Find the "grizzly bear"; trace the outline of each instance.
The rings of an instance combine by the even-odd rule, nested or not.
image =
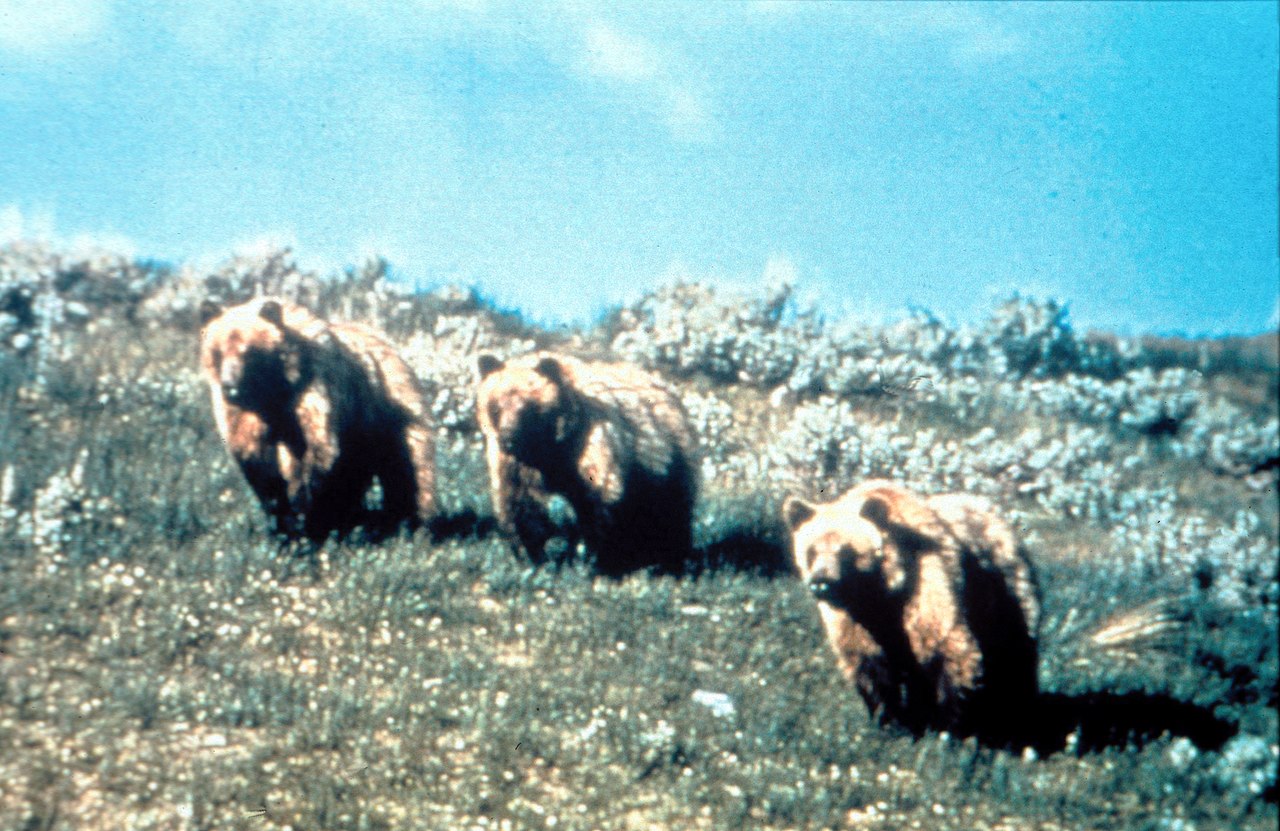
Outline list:
[[[654,377],[630,365],[586,361],[547,351],[504,362],[489,354],[478,359],[477,417],[485,442],[494,512],[501,528],[515,539],[534,563],[548,559],[547,543],[558,533],[551,517],[549,501],[556,493],[571,505],[578,532],[594,558],[597,571],[613,576],[648,567],[675,571],[685,562],[692,547],[692,510],[696,489],[695,440],[678,395]]]
[[[381,334],[357,324],[322,321],[303,308],[278,298],[263,297],[226,309],[207,301],[202,308],[201,366],[209,385],[217,429],[280,535],[321,540],[333,533],[346,534],[362,523],[379,533],[403,524],[415,526],[432,518],[434,502],[434,444],[423,395],[412,372]],[[376,515],[365,511],[365,498],[376,476],[382,492],[382,508]]]
[[[853,681],[871,713],[883,721],[899,724],[918,734],[925,729],[945,729],[964,734],[1009,735],[1015,729],[1012,717],[1034,703],[1037,693],[1037,631],[1040,611],[1032,568],[1008,525],[980,498],[958,494],[922,498],[894,483],[873,479],[831,503],[817,505],[789,496],[782,505],[783,520],[792,531],[794,562],[817,600],[827,635],[844,673]]]

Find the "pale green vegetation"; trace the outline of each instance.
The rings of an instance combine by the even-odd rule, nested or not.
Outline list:
[[[0,828],[22,829],[731,828],[1144,828],[1178,831],[1275,827],[1277,743],[1276,363],[1273,343],[1138,342],[1076,336],[1059,307],[1016,299],[976,330],[952,328],[921,314],[882,330],[857,330],[796,309],[785,293],[762,299],[721,298],[696,285],[663,291],[583,332],[543,331],[462,291],[404,298],[386,290],[377,263],[344,279],[316,282],[281,257],[235,263],[207,278],[104,256],[85,263],[27,247],[0,252]],[[1046,695],[1038,753],[988,747],[936,733],[919,740],[873,725],[824,644],[814,603],[787,570],[775,510],[787,489],[822,498],[866,476],[891,476],[923,490],[966,489],[1000,503],[1030,544],[1044,591],[1041,679]],[[323,314],[369,320],[386,328],[429,387],[440,428],[440,499],[452,518],[431,534],[282,551],[217,439],[196,365],[195,307],[205,293],[236,300],[258,284],[302,298]],[[480,446],[470,414],[471,357],[481,348],[512,355],[539,344],[627,356],[677,383],[708,451],[697,533],[704,559],[683,576],[597,580],[583,563],[531,570],[491,531]],[[1153,631],[1128,639],[1125,614],[1136,610]]]

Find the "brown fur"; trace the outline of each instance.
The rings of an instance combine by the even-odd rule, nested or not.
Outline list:
[[[363,500],[375,476],[383,491],[383,521],[389,525],[425,522],[434,513],[434,442],[421,392],[413,373],[379,332],[357,324],[322,321],[303,308],[277,298],[260,298],[224,310],[211,304],[202,309],[201,367],[209,384],[218,431],[280,534],[322,539],[333,532],[345,533],[363,520]]]
[[[544,560],[546,544],[555,533],[546,507],[551,494],[560,494],[574,507],[580,532],[604,573],[617,574],[648,566],[677,568],[691,549],[691,512],[696,489],[695,442],[682,404],[669,387],[634,366],[586,361],[542,351],[503,363],[490,355],[480,356],[477,416],[485,440],[494,510],[501,527],[516,538],[533,561]]]
[[[796,566],[818,599],[825,630],[842,670],[854,682],[872,714],[917,731],[928,727],[966,732],[993,732],[1036,697],[1036,633],[1040,615],[1033,573],[1009,526],[980,498],[958,494],[922,498],[891,482],[875,480],[860,485],[830,504],[813,505],[790,496],[783,504],[783,518],[792,530]]]

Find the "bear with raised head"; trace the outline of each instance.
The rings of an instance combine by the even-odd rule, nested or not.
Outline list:
[[[694,436],[679,397],[661,381],[631,365],[588,361],[549,352],[539,352],[505,362],[487,354],[478,359],[477,417],[485,442],[494,512],[501,528],[514,537],[533,562],[546,560],[548,543],[557,533],[548,502],[557,494],[574,508],[578,533],[596,559],[597,571],[614,576],[646,567],[676,570],[686,561],[692,546],[692,509],[696,491],[697,466]]]
[[[208,301],[202,308],[201,368],[208,382],[218,431],[280,535],[317,540],[367,524],[382,532],[400,525],[415,526],[430,519],[434,512],[434,443],[423,394],[411,370],[379,332],[358,324],[324,321],[301,307],[278,298],[264,297],[225,309]],[[376,476],[382,492],[382,508],[376,515],[365,511],[365,498]]]
[[[817,600],[828,639],[845,674],[853,681],[872,715],[917,732],[930,728],[997,737],[1013,728],[1011,718],[1034,702],[1037,694],[1037,632],[1040,610],[1032,568],[1008,525],[980,498],[959,494],[923,498],[892,482],[873,479],[828,504],[812,504],[792,496],[783,501],[783,519],[792,532],[796,567]]]

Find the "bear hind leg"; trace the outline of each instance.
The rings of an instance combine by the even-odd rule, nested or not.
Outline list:
[[[425,524],[434,517],[434,452],[430,435],[421,427],[412,426],[406,431],[405,440],[397,443],[380,459],[376,474],[382,490],[381,520],[380,529],[391,534],[403,525],[413,529]]]

